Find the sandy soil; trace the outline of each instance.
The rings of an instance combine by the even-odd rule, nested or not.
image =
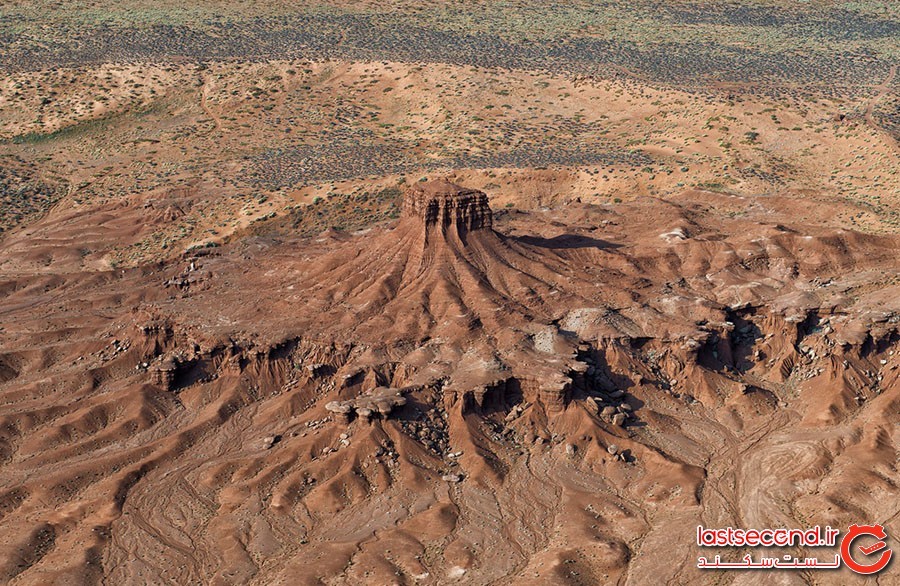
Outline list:
[[[900,423],[900,189],[896,10],[891,2],[867,1],[475,2],[176,2],[19,0],[0,6],[0,533],[0,584],[155,584],[790,585],[899,584],[896,568],[864,580],[842,571],[718,572],[697,569],[696,528],[884,524],[897,550]],[[745,555],[831,556],[815,548],[713,551],[735,561]]]
[[[4,243],[2,327],[0,333],[2,574],[9,583],[414,584],[759,583],[754,575],[704,573],[696,569],[695,525],[792,526],[877,521],[897,532],[897,429],[900,395],[898,239],[797,221],[802,204],[787,196],[742,197],[688,189],[665,200],[646,196],[616,205],[570,204],[565,208],[491,211],[484,193],[437,181],[414,184],[404,196],[400,219],[359,233],[325,232],[314,239],[247,237],[227,246],[200,249],[170,262],[115,269],[81,267],[66,239],[42,241],[40,251],[53,259],[41,273],[16,272],[33,261],[37,248],[16,237]],[[98,241],[165,218],[137,205],[122,205],[89,216]],[[771,583],[845,584],[844,571],[779,575]],[[30,228],[33,234],[80,221],[56,212]]]
[[[255,222],[289,214],[294,207],[337,195],[358,195],[435,173],[453,173],[468,185],[489,190],[498,208],[508,204],[528,210],[574,200],[604,205],[645,195],[667,198],[693,187],[741,195],[790,195],[808,202],[845,202],[827,225],[894,234],[900,227],[895,140],[865,119],[872,99],[774,99],[746,93],[699,95],[639,82],[433,64],[283,61],[267,63],[154,64],[109,64],[12,74],[0,82],[1,137],[0,154],[20,159],[49,184],[66,186],[63,207],[81,215],[123,203],[190,198],[197,203],[164,225],[134,233],[111,249],[85,248],[85,263],[124,266],[169,258],[194,245],[223,241]],[[816,211],[802,212],[807,221]]]

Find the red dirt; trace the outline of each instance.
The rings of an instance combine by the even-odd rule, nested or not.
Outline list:
[[[800,202],[773,197],[748,198],[691,190],[666,201],[647,197],[613,207],[572,203],[553,210],[491,214],[486,194],[436,180],[410,188],[397,222],[352,234],[331,231],[311,239],[247,237],[227,246],[192,251],[176,262],[112,270],[83,265],[71,252],[74,236],[110,243],[189,205],[191,194],[149,216],[140,201],[79,217],[59,210],[27,229],[43,239],[12,235],[2,245],[0,334],[0,577],[12,583],[347,583],[718,583],[720,576],[696,570],[695,526],[794,526],[882,522],[896,535],[900,340],[899,238],[817,227],[796,221]],[[817,574],[817,583],[845,583],[844,572]]]

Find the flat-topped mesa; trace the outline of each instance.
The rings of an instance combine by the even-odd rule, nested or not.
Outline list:
[[[492,214],[486,194],[478,190],[464,188],[444,180],[438,180],[416,184],[407,191],[403,205],[403,216],[408,219],[416,219],[423,222],[427,233],[436,228],[443,233],[454,230],[460,235],[477,230],[490,230],[492,226]]]

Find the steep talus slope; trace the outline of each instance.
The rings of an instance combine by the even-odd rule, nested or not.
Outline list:
[[[695,525],[768,525],[896,521],[900,322],[897,239],[813,228],[793,221],[789,202],[762,198],[749,214],[715,215],[737,202],[728,196],[692,191],[666,202],[649,198],[618,207],[574,206],[561,210],[492,214],[485,194],[439,181],[413,185],[396,224],[351,235],[328,233],[315,240],[251,238],[220,249],[197,250],[177,263],[114,271],[3,275],[0,342],[0,554],[2,576],[13,583],[259,583],[631,583],[716,581],[695,569]],[[841,573],[818,576],[840,584]]]

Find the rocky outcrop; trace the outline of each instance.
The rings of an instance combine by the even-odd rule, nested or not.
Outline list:
[[[435,180],[414,185],[407,191],[403,205],[403,216],[408,221],[418,221],[425,225],[426,234],[436,231],[442,234],[451,233],[462,236],[469,232],[482,229],[490,230],[492,226],[492,215],[486,194],[478,190],[464,188],[447,181]]]
[[[368,421],[378,417],[386,418],[395,408],[404,406],[406,402],[403,390],[384,387],[379,387],[366,394],[347,401],[332,401],[325,405],[326,410],[339,415],[344,420],[349,422],[356,416]]]

